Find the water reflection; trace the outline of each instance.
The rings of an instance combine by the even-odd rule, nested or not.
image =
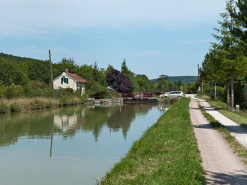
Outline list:
[[[69,137],[73,137],[77,132],[81,130],[87,132],[91,132],[94,136],[95,142],[97,142],[103,127],[106,126],[109,128],[109,135],[112,132],[118,132],[120,129],[124,138],[126,139],[128,131],[130,127],[131,123],[136,117],[138,115],[145,115],[152,108],[152,104],[142,104],[137,106],[136,104],[131,104],[127,105],[107,106],[102,106],[104,107],[96,106],[83,106],[71,107],[49,111],[41,111],[22,114],[0,115],[0,147],[5,147],[9,145],[15,144],[18,140],[18,138],[25,136],[29,139],[51,139],[53,136],[53,134],[62,135],[63,139],[67,139]]]
[[[1,184],[15,185],[17,181],[19,185],[34,184],[38,185],[49,184],[58,184],[62,185],[71,184],[95,184],[93,179],[99,179],[126,153],[134,142],[141,137],[143,133],[148,127],[153,125],[160,115],[164,113],[167,109],[162,106],[147,104],[127,104],[129,105],[105,106],[101,107],[97,106],[77,106],[48,111],[43,111],[20,114],[0,115],[0,161],[1,165],[0,172]]]
[[[31,139],[37,138],[38,139],[48,139],[50,138],[50,134],[52,130],[52,126],[53,114],[49,112],[45,112],[44,111],[40,112],[34,112],[26,114],[19,114],[1,115],[0,118],[1,122],[0,123],[0,147],[6,146],[17,143],[19,137],[26,136]]]

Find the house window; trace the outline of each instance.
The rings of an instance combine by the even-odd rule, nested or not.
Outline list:
[[[61,84],[68,84],[68,78],[65,78],[64,75],[61,79]]]

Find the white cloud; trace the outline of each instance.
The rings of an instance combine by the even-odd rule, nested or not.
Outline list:
[[[1,9],[0,14],[0,23],[3,29],[0,30],[0,37],[13,36],[21,37],[29,35],[35,35],[50,34],[48,30],[55,31],[62,30],[64,31],[76,28],[92,29],[109,28],[117,28],[115,29],[127,28],[158,27],[164,29],[170,29],[173,27],[186,24],[206,24],[210,22],[216,22],[219,17],[219,13],[224,12],[225,2],[224,0],[155,0],[51,0],[1,0],[0,5]]]

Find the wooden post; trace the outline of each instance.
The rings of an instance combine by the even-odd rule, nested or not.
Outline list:
[[[51,57],[51,53],[49,49],[49,56],[50,70],[51,81],[52,93],[52,99],[56,98],[55,97],[54,89],[53,80],[53,75],[52,66]]]

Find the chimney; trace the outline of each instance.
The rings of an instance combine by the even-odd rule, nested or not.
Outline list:
[[[65,69],[65,73],[69,73],[69,70],[67,69]]]

